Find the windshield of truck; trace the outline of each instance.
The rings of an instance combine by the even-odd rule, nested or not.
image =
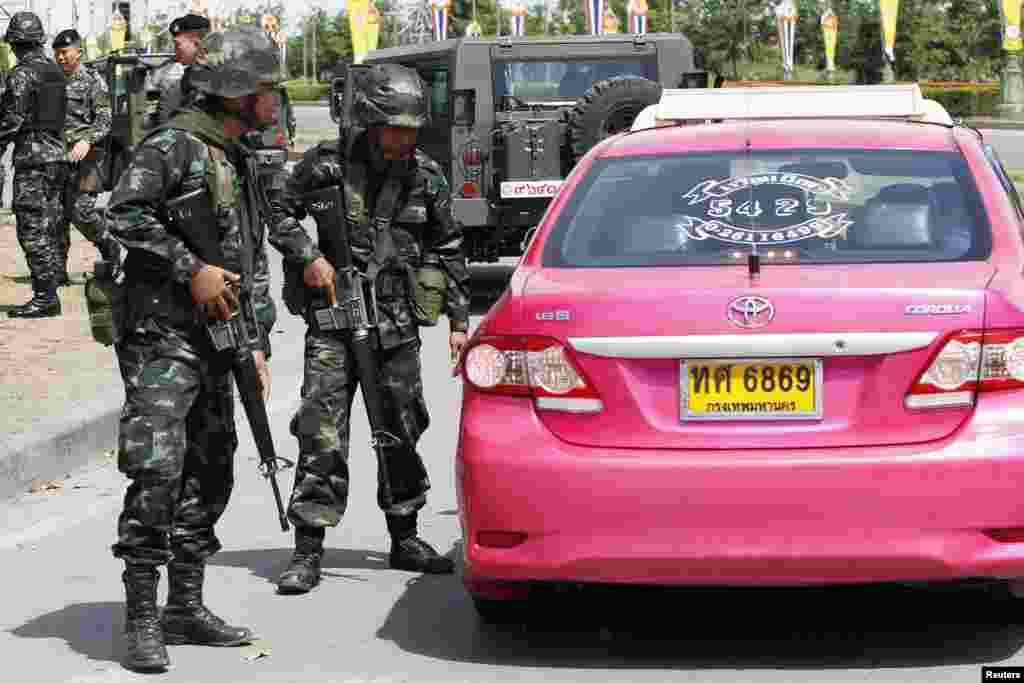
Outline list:
[[[637,59],[621,58],[610,60],[536,61],[515,61],[497,62],[493,65],[495,101],[500,105],[503,97],[509,96],[527,100],[536,98],[574,101],[585,94],[596,82],[617,76],[632,75],[657,80],[656,68],[653,58]]]

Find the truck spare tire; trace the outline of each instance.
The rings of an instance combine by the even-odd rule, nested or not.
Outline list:
[[[574,164],[592,147],[609,136],[629,129],[637,115],[646,107],[659,102],[663,88],[659,83],[637,76],[618,76],[595,83],[568,113],[569,142]]]

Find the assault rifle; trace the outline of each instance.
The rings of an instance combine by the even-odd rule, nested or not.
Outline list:
[[[262,331],[253,306],[253,211],[259,211],[261,198],[258,194],[256,161],[247,153],[244,157],[244,199],[238,208],[241,219],[242,263],[241,283],[238,288],[239,307],[227,321],[208,321],[207,327],[212,345],[217,352],[232,352],[231,368],[259,455],[261,472],[270,482],[278,513],[281,530],[288,531],[289,527],[276,477],[278,470],[293,466],[293,462],[276,454],[253,352],[261,350]],[[222,267],[226,264],[215,230],[209,229],[217,223],[210,195],[205,187],[168,202],[168,217],[177,226],[190,249],[206,263]]]

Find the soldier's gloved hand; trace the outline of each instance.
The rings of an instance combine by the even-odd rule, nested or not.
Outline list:
[[[69,160],[75,163],[79,162],[87,156],[91,148],[91,144],[83,140],[76,143],[73,147],[69,155]]]
[[[263,401],[265,402],[269,401],[271,390],[271,381],[269,367],[263,351],[254,351],[253,355],[257,371],[259,375],[260,382]]]
[[[191,278],[191,294],[195,303],[206,307],[207,313],[212,317],[222,320],[228,320],[233,312],[238,306],[238,298],[235,292],[228,288],[229,283],[240,283],[240,277],[236,274],[214,265],[206,264]]]
[[[330,305],[335,305],[336,301],[336,292],[335,288],[336,276],[336,272],[331,264],[323,257],[319,257],[306,267],[303,273],[303,280],[305,285],[310,288],[319,289],[326,289]]]

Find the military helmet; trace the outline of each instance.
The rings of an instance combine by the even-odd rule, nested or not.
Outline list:
[[[201,43],[196,63],[191,70],[189,81],[190,86],[198,91],[223,97],[242,97],[256,92],[260,83],[278,83],[282,80],[281,67],[277,48],[258,26],[242,24],[223,32],[211,33],[204,37]]]
[[[353,84],[352,112],[359,125],[365,128],[377,126],[390,126],[408,128],[421,128],[427,125],[429,119],[428,102],[424,85],[416,71],[410,68],[394,64],[378,64],[365,69],[353,70],[355,80]]]
[[[41,20],[34,12],[22,11],[14,14],[11,18],[3,39],[6,43],[15,44],[35,44],[42,45],[45,34]]]

